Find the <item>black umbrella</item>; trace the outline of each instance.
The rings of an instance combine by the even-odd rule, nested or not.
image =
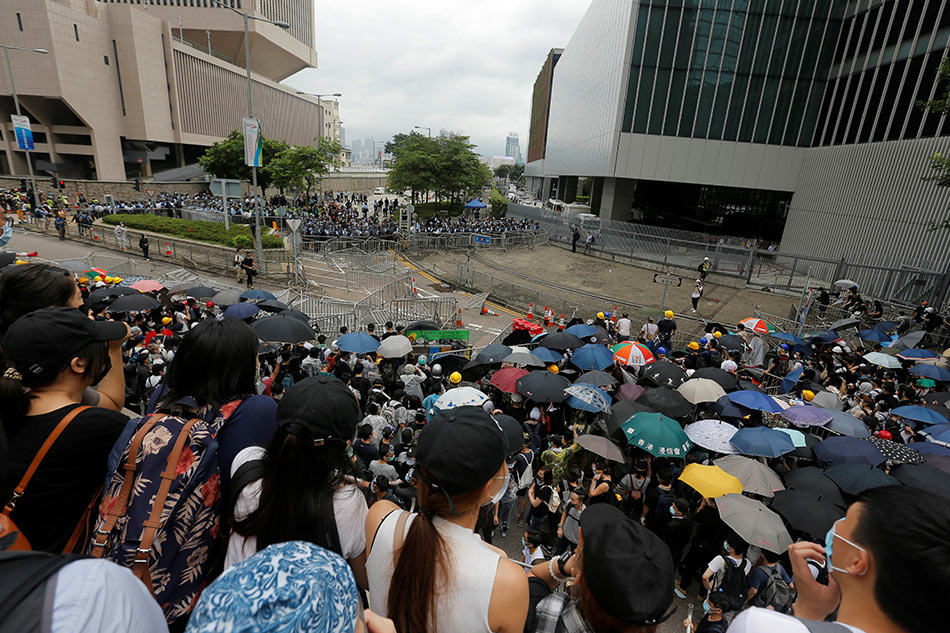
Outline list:
[[[533,338],[529,331],[525,329],[517,329],[519,330],[514,330],[502,340],[502,344],[509,346],[524,345],[530,343]]]
[[[845,512],[842,508],[827,500],[823,499],[819,493],[805,490],[781,490],[776,491],[770,505],[772,509],[786,519],[792,528],[805,532],[813,537],[819,538],[825,534],[833,523],[844,516]]]
[[[595,333],[581,338],[586,343],[609,345],[611,338],[609,334],[603,327],[597,327]]]
[[[257,305],[260,309],[275,313],[279,313],[289,309],[289,306],[277,300],[265,300],[257,303]]]
[[[724,335],[716,340],[719,346],[731,352],[742,352],[745,348],[745,342],[739,335]]]
[[[542,342],[545,347],[560,351],[582,347],[584,343],[581,339],[574,335],[563,332],[554,332],[544,337]]]
[[[837,484],[826,476],[823,469],[811,466],[794,469],[784,474],[783,477],[786,487],[790,489],[811,491],[820,495],[824,500],[844,508],[846,503]]]
[[[837,484],[840,489],[847,494],[858,495],[865,491],[873,488],[901,484],[898,480],[875,467],[866,464],[850,463],[839,463],[831,466],[825,472],[826,476]]]
[[[925,456],[926,464],[944,472],[950,474],[950,455],[945,455],[929,454]]]
[[[637,413],[644,412],[655,412],[650,407],[638,402],[627,400],[621,400],[614,403],[611,408],[611,412],[606,418],[606,425],[608,432],[612,437],[616,435],[625,439],[625,435],[620,427],[625,422],[631,417]]]
[[[943,391],[941,392],[932,392],[927,394],[922,397],[923,400],[930,402],[947,403],[950,399],[950,391]]]
[[[260,319],[256,319],[251,325],[260,340],[267,342],[296,343],[316,339],[316,333],[305,323],[297,318],[280,314]]]
[[[420,321],[415,321],[407,325],[405,329],[406,332],[414,331],[433,330],[440,330],[440,327],[434,322],[430,320],[418,320]]]
[[[888,461],[894,464],[921,464],[925,462],[924,457],[919,453],[906,445],[889,440],[883,439],[876,436],[872,436],[867,439],[878,448]]]
[[[280,313],[285,316],[298,319],[309,325],[310,321],[310,317],[303,312],[293,309],[286,309]],[[313,327],[315,332],[319,332],[319,327]]]
[[[180,293],[172,293],[175,294],[183,294],[191,297],[203,299],[209,299],[217,294],[218,291],[209,287],[199,286],[192,286]]]
[[[582,383],[588,384],[594,386],[601,387],[613,385],[617,384],[617,379],[603,371],[595,370],[584,373],[575,380],[575,384]]]
[[[677,365],[667,361],[657,361],[643,367],[641,376],[656,385],[668,387],[675,389],[684,382],[687,378],[686,372]]]
[[[706,367],[695,370],[690,378],[706,378],[712,380],[718,384],[727,392],[738,389],[738,378],[733,374],[720,368],[712,367]]]
[[[77,273],[81,273],[89,270],[90,265],[76,260],[65,260],[56,263],[55,265],[70,272]],[[9,263],[16,259],[16,253],[5,253],[0,253],[0,265],[7,265],[2,263],[10,256],[13,256]]]
[[[673,418],[683,418],[689,415],[692,411],[694,405],[692,404],[676,390],[665,387],[661,387],[646,390],[636,401],[651,408],[655,411],[666,415]]]
[[[475,382],[486,376],[490,371],[501,368],[501,362],[493,363],[483,362],[477,358],[469,361],[459,370],[463,379],[469,382]]]
[[[718,414],[723,417],[730,418],[743,418],[751,413],[752,410],[731,401],[728,396],[723,396],[713,403],[703,403],[704,407]]]
[[[126,286],[114,286],[110,287],[100,288],[92,292],[87,299],[86,304],[92,305],[98,302],[121,296],[142,294],[140,291]]]
[[[761,391],[761,385],[750,380],[746,379],[738,379],[738,390],[746,390]]]
[[[813,449],[814,446],[821,443],[822,439],[810,434],[804,434],[806,445],[805,447],[798,447],[790,453],[787,454],[790,456],[813,461],[817,461]]]
[[[536,402],[543,403],[549,402],[556,403],[563,402],[568,396],[563,391],[572,384],[565,378],[546,370],[535,370],[518,379],[516,384],[518,393]]]
[[[505,358],[511,354],[511,349],[508,345],[495,344],[487,346],[480,351],[478,353],[475,358],[483,364],[497,363],[501,363]]]
[[[159,307],[160,303],[155,299],[150,296],[142,294],[137,294],[133,295],[127,295],[121,296],[115,300],[108,306],[107,311],[116,312],[139,312],[153,309]]]
[[[849,328],[854,327],[860,326],[861,323],[859,319],[851,318],[845,318],[832,323],[829,329],[836,331]]]
[[[431,366],[438,364],[441,368],[443,376],[448,376],[453,372],[460,371],[470,360],[460,355],[449,354],[433,359],[430,363]]]
[[[903,464],[893,468],[892,473],[897,480],[906,485],[932,492],[950,500],[950,474],[930,464]]]

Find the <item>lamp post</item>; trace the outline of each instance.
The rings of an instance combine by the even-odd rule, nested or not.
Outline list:
[[[416,125],[415,127],[414,125],[414,129],[426,129],[428,133],[428,137],[431,138],[431,128],[429,127]]]
[[[250,15],[226,5],[220,0],[211,0],[216,4],[243,17],[246,74],[248,107],[248,118],[253,118],[253,106],[249,35],[249,20],[255,20],[272,24],[284,29],[289,29],[291,24],[281,21],[274,21]],[[258,266],[264,266],[262,250],[261,221],[260,194],[257,181],[257,167],[252,165],[252,187],[255,199],[255,240],[256,252],[258,259]]]
[[[15,85],[14,77],[9,56],[9,50],[16,50],[44,54],[48,54],[48,50],[35,48],[27,48],[5,45],[0,45],[0,48],[3,48],[9,75],[11,91],[15,106],[17,116],[21,116],[21,112]],[[29,150],[25,150],[26,159],[28,167],[29,178],[33,194],[33,206],[34,210],[38,208],[38,200],[36,187]]]

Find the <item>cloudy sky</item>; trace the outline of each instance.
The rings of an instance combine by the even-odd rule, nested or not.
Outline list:
[[[487,156],[503,154],[508,131],[520,133],[522,153],[526,150],[532,86],[550,47],[564,47],[591,2],[582,0],[316,0],[316,28],[319,69],[301,72],[284,82],[298,89],[316,93],[342,93],[341,112],[347,143],[358,138],[387,139],[416,125],[432,127],[434,135],[442,128],[467,134],[478,147],[478,152]]]

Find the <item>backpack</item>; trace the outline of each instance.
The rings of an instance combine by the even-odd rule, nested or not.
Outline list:
[[[765,608],[771,607],[781,613],[791,613],[792,605],[795,600],[795,595],[782,576],[780,564],[776,564],[773,568],[765,567],[767,577],[765,585],[756,594],[753,600],[753,605]]]
[[[745,605],[747,593],[747,580],[745,572],[745,561],[744,557],[737,565],[729,556],[723,556],[724,565],[718,587],[718,591],[723,592],[726,598],[722,611],[738,611]]]
[[[549,500],[546,504],[549,511],[553,514],[557,514],[561,505],[561,496],[559,492],[553,487],[549,487],[551,490],[551,496]]]
[[[671,486],[670,490],[666,491],[658,487],[657,489],[658,495],[657,505],[654,516],[661,522],[665,522],[669,517],[669,510],[676,498]]]
[[[123,433],[112,452],[119,457],[110,471],[95,528],[96,535],[86,551],[93,556],[109,560],[130,569],[154,595],[170,624],[187,618],[200,592],[210,578],[216,557],[222,514],[217,434],[242,401],[236,400],[225,405],[210,423],[200,418],[190,419],[158,413],[130,423],[135,434]]]
[[[50,616],[48,609],[53,605],[46,603],[47,581],[66,565],[85,557],[72,555],[56,555],[43,552],[3,551],[0,554],[0,631],[9,632],[39,631],[43,629],[42,621]]]
[[[533,480],[533,471],[532,467],[534,452],[524,453],[523,452],[518,455],[523,456],[525,463],[525,467],[517,481],[517,490],[523,490],[529,488]]]

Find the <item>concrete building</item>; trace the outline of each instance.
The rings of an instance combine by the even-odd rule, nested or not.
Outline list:
[[[842,258],[861,264],[909,264],[943,271],[950,260],[950,242],[945,231],[928,231],[930,222],[945,219],[950,193],[921,178],[928,174],[928,155],[950,150],[950,126],[943,117],[915,106],[917,101],[935,98],[938,68],[950,42],[950,4],[942,0],[679,0],[598,0],[592,4],[561,54],[550,51],[535,85],[526,173],[529,189],[540,199],[574,200],[585,185],[593,212],[604,218],[779,241],[784,252]]]
[[[522,159],[518,133],[510,131],[506,139],[506,144],[505,155],[512,158],[516,164],[522,163]]]
[[[41,162],[38,174],[55,172],[62,178],[117,180],[150,175],[194,165],[205,148],[242,126],[242,117],[247,115],[243,18],[209,0],[7,0],[0,5],[0,44],[48,49],[49,55],[10,51],[20,105],[31,120],[37,144],[33,159]],[[303,69],[316,67],[313,2],[306,0],[223,0],[228,5],[262,19],[288,22],[288,30],[256,19],[249,22],[254,115],[261,119],[263,135],[300,145],[311,144],[320,131],[316,99],[300,96],[278,82]],[[17,150],[9,116],[14,108],[6,69],[0,73],[0,117],[3,121],[0,145],[0,173],[21,175],[27,173],[24,153]],[[339,138],[339,104],[325,100],[324,135]]]

